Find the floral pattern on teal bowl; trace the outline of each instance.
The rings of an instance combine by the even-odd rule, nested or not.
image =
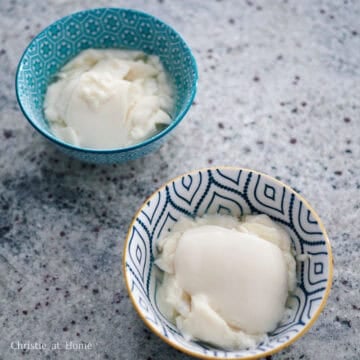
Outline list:
[[[181,121],[189,109],[195,96],[198,77],[196,63],[190,49],[178,33],[160,20],[148,14],[129,9],[113,8],[100,8],[82,11],[65,17],[52,24],[35,37],[23,54],[18,66],[16,78],[16,91],[19,104],[25,116],[36,130],[53,142],[65,153],[85,161],[99,163],[116,163],[135,159],[157,149],[166,139],[172,131]],[[141,50],[147,53],[159,56],[167,71],[174,85],[175,91],[175,104],[172,116],[173,121],[166,129],[149,139],[133,146],[124,148],[105,150],[97,150],[78,147],[64,142],[53,135],[44,116],[43,107],[44,96],[48,85],[60,69],[70,60],[83,50],[90,48],[112,48]]]
[[[130,226],[125,243],[123,259],[123,272],[130,297],[137,312],[151,330],[172,346],[190,355],[206,359],[251,359],[264,358],[286,347],[302,336],[312,325],[324,307],[331,288],[333,268],[331,246],[323,225],[319,217],[306,200],[286,185],[266,175],[248,169],[220,167],[218,168],[204,169],[185,174],[167,183],[146,200],[135,216]],[[157,290],[162,280],[154,265],[156,254],[156,242],[163,234],[168,232],[181,216],[196,217],[206,213],[219,213],[237,216],[261,213],[269,215],[272,220],[282,225],[290,234],[293,247],[296,255],[303,255],[303,259],[297,261],[297,289],[291,296],[292,310],[289,318],[279,324],[277,328],[270,334],[268,342],[260,343],[255,349],[236,351],[225,351],[197,341],[188,341],[160,312],[157,302]]]

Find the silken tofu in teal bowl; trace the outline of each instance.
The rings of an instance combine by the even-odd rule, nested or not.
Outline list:
[[[24,52],[19,63],[16,76],[16,91],[19,104],[24,115],[36,130],[65,153],[84,161],[96,163],[120,163],[141,157],[157,149],[163,143],[182,120],[192,104],[196,92],[198,75],[196,63],[191,51],[180,35],[168,25],[156,18],[148,14],[134,10],[118,8],[98,8],[78,12],[60,19],[49,26],[34,38]],[[138,50],[150,55],[157,55],[163,64],[173,88],[174,98],[174,104],[170,124],[155,135],[135,145],[120,148],[102,149],[85,148],[73,145],[65,142],[54,135],[44,114],[44,98],[48,86],[54,79],[61,68],[82,51],[90,48],[99,49],[115,49]]]

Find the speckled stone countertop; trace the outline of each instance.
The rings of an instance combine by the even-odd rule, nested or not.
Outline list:
[[[126,292],[121,272],[121,259],[124,237],[132,216],[146,197],[165,181],[191,169],[213,165],[233,165],[253,168],[277,177],[302,192],[321,216],[331,238],[335,259],[334,285],[326,308],[309,333],[289,348],[274,356],[275,360],[316,359],[360,359],[360,221],[360,116],[360,3],[356,1],[282,1],[270,2],[253,0],[243,1],[81,1],[52,0],[47,2],[2,0],[0,10],[0,359],[62,359],[183,360],[187,357],[171,348],[147,330],[133,309]],[[132,7],[154,14],[177,29],[191,46],[198,63],[200,79],[197,97],[193,107],[170,141],[157,152],[147,157],[121,166],[93,166],[71,159],[60,153],[31,128],[17,106],[14,88],[15,69],[22,52],[34,35],[57,18],[81,9],[105,5]],[[54,344],[53,350],[18,350],[18,343]],[[76,350],[77,344],[88,344],[88,349]]]

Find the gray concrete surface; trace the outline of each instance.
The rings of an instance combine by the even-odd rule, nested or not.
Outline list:
[[[335,260],[334,285],[326,308],[310,332],[289,348],[274,356],[273,360],[360,359],[360,224],[360,118],[360,3],[356,1],[271,1],[188,1],[118,1],[52,0],[44,2],[2,0],[0,8],[0,336],[0,359],[63,359],[186,360],[186,356],[174,350],[148,331],[133,309],[125,290],[121,272],[121,259],[124,237],[133,214],[147,196],[168,179],[195,168],[217,165],[232,165],[252,168],[277,177],[302,192],[321,216],[331,238]],[[157,152],[147,157],[121,166],[91,166],[69,158],[58,151],[30,127],[17,106],[14,88],[15,69],[22,52],[34,35],[59,17],[81,9],[106,5],[129,7],[143,10],[159,17],[179,31],[191,46],[198,63],[200,77],[198,94],[193,107],[170,141]],[[26,343],[46,344],[47,350],[17,350],[18,345]],[[65,349],[72,344],[90,344],[92,349]]]

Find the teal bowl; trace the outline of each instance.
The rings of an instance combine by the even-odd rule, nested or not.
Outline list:
[[[192,104],[196,92],[198,75],[196,63],[190,49],[180,35],[172,28],[158,19],[148,14],[130,9],[114,8],[98,8],[78,12],[60,19],[49,26],[34,38],[24,52],[18,65],[16,77],[16,91],[18,102],[23,113],[33,127],[65,153],[84,161],[96,163],[119,163],[135,159],[145,155],[157,149],[169,136],[172,131],[182,120]],[[140,50],[148,54],[153,54],[159,56],[174,86],[175,100],[171,124],[153,137],[132,146],[112,149],[93,149],[80,147],[64,142],[53,134],[44,115],[43,107],[44,97],[48,85],[60,69],[80,52],[89,48],[96,48],[100,49],[111,48]]]

